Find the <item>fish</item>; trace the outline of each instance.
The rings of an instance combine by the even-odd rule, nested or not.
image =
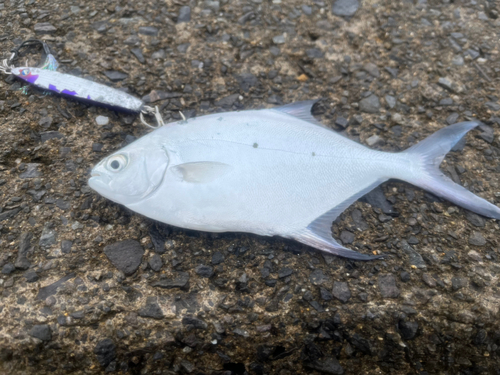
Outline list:
[[[245,232],[265,236],[277,236],[293,240],[328,253],[355,260],[373,260],[385,256],[360,253],[345,247],[332,237],[332,222],[354,202],[388,179],[399,179],[424,189],[457,205],[487,217],[500,219],[500,208],[455,183],[440,171],[439,166],[448,152],[469,131],[479,125],[479,121],[462,122],[443,128],[402,152],[384,152],[368,148],[324,126],[313,117],[311,110],[316,101],[303,101],[276,108],[212,114],[168,124],[144,136],[100,161],[92,170],[88,185],[102,196],[147,217],[176,227],[209,232]]]

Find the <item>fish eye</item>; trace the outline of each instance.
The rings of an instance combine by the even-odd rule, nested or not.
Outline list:
[[[126,156],[122,155],[115,155],[110,158],[107,163],[107,169],[111,171],[112,172],[118,172],[125,168],[128,164],[128,160]]]

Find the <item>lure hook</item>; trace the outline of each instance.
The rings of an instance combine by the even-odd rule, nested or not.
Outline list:
[[[42,56],[41,60],[42,62],[46,60],[47,56],[50,55],[50,50],[47,44],[43,41],[35,39],[30,39],[23,42],[18,46],[16,47],[11,50],[12,54],[8,61],[9,64],[18,59],[22,55],[21,50],[23,49],[27,49],[36,45],[38,45],[42,46],[43,51],[42,52]]]
[[[8,59],[4,59],[0,65],[0,71],[4,73],[4,74],[8,74],[8,75],[12,74],[12,70],[14,67],[14,65],[9,65],[9,61]]]
[[[157,129],[165,125],[158,108],[158,106],[154,106],[156,107],[154,108],[147,106],[142,107],[144,108],[140,113],[140,119],[143,124],[148,127],[153,129]],[[147,123],[144,118],[143,114],[150,114],[154,116],[158,124],[157,126],[153,126]]]

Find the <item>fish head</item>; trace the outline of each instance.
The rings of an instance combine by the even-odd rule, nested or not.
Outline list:
[[[40,70],[39,68],[27,67],[16,67],[11,69],[11,73],[17,77],[27,82],[31,83],[35,83],[39,76]]]
[[[144,199],[156,191],[161,184],[169,163],[168,155],[165,149],[160,145],[149,145],[141,139],[101,160],[91,171],[91,177],[88,182],[89,186],[101,195],[115,202],[125,205],[136,203]]]

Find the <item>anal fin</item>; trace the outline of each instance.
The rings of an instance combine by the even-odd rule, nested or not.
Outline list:
[[[354,202],[366,194],[386,180],[380,179],[367,186],[351,196],[338,205],[317,218],[301,231],[293,236],[295,240],[323,251],[336,255],[355,260],[372,260],[381,258],[383,255],[374,256],[370,255],[362,254],[344,247],[333,239],[331,229],[333,221]]]
[[[367,261],[371,260],[375,260],[383,257],[385,255],[376,255],[378,256],[363,254],[349,249],[344,247],[337,242],[330,236],[330,238],[324,238],[315,233],[308,229],[306,229],[298,235],[292,238],[297,241],[307,245],[326,252],[335,255],[355,260]]]

